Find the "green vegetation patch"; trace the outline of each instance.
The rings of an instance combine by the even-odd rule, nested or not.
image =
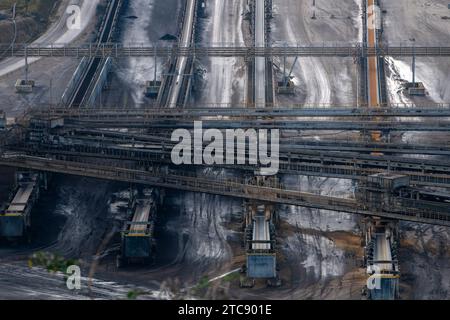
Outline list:
[[[37,266],[45,268],[49,272],[61,272],[66,273],[68,267],[74,265],[78,265],[78,261],[73,259],[66,259],[56,254],[51,253],[47,252],[38,252],[33,254],[30,258],[28,262],[30,268]]]
[[[205,289],[209,287],[210,284],[209,279],[207,276],[203,276],[199,281],[197,284],[193,289],[194,292],[197,293],[200,291]]]
[[[151,293],[149,292],[138,290],[132,290],[127,293],[127,299],[131,300],[135,300],[141,296],[148,295]]]
[[[223,280],[225,282],[231,282],[239,279],[240,277],[240,275],[238,271],[231,273],[224,277]]]
[[[5,11],[10,11],[14,3],[17,3],[16,10],[18,16],[34,16],[40,19],[48,19],[48,18],[59,1],[51,0],[0,0],[0,10]]]

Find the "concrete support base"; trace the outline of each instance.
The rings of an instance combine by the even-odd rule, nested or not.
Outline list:
[[[33,80],[18,79],[16,82],[15,87],[17,93],[32,93],[35,85],[35,81]]]
[[[409,95],[414,96],[424,96],[426,95],[426,91],[423,83],[422,82],[418,82],[412,83],[413,82],[408,82],[405,86],[407,90]]]

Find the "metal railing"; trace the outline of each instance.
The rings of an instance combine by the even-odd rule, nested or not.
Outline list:
[[[25,51],[29,57],[65,57],[78,58],[82,57],[97,58],[112,57],[116,58],[133,57],[165,57],[182,56],[199,57],[203,56],[214,57],[271,57],[276,56],[299,57],[353,57],[383,56],[404,57],[437,56],[446,57],[450,56],[450,44],[446,46],[386,46],[366,47],[361,45],[335,46],[328,45],[318,46],[280,46],[252,47],[232,44],[228,45],[220,44],[205,46],[193,45],[189,47],[182,47],[175,45],[148,44],[134,45],[115,43],[91,43],[83,45],[57,44],[13,44],[0,44],[0,52],[4,52],[4,56],[17,57],[25,57]]]
[[[179,171],[170,171],[153,168],[146,170],[138,170],[123,168],[111,165],[82,162],[77,159],[71,161],[37,157],[24,156],[8,157],[0,157],[0,165],[26,168],[48,172],[53,172],[126,182],[150,185],[158,187],[213,194],[283,204],[294,205],[319,209],[382,217],[440,225],[450,226],[450,210],[446,212],[432,212],[421,208],[400,206],[378,209],[371,209],[369,204],[359,204],[356,200],[324,196],[287,189],[282,186],[263,187],[241,179],[222,179],[214,176],[200,175]]]

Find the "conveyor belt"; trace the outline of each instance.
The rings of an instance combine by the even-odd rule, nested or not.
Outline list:
[[[266,59],[263,57],[255,57],[255,73],[254,77],[255,87],[255,103],[257,107],[265,106],[266,102],[266,95],[265,91],[266,87]],[[255,0],[255,12],[255,47],[265,47],[265,0]]]
[[[19,213],[24,211],[29,200],[33,192],[35,185],[36,187],[36,182],[31,182],[22,185],[19,187],[12,201],[7,210],[7,212],[14,212]]]
[[[370,107],[378,108],[380,106],[379,95],[378,74],[377,67],[378,69],[377,57],[368,57],[368,72],[369,94],[369,101]],[[375,21],[378,17],[375,16],[376,11],[375,9],[375,0],[367,0],[368,10],[368,21],[374,23],[368,23],[368,44],[369,48],[375,48],[377,44],[376,25]]]
[[[147,226],[145,223],[149,222],[149,220],[151,212],[152,200],[150,199],[145,199],[141,200],[137,200],[137,202],[135,212],[132,220],[133,224],[130,225],[130,231],[133,232],[145,232],[147,228]]]
[[[98,74],[97,72],[102,68],[106,60],[102,57],[96,57],[91,59],[85,72],[77,87],[69,104],[69,107],[80,107],[84,103],[86,98],[90,92],[89,93],[89,89],[93,90],[92,89],[93,82]],[[119,9],[121,4],[121,0],[111,0],[108,6],[108,10],[102,25],[101,33],[98,39],[98,44],[105,43],[111,40],[111,38],[116,20],[117,18]]]
[[[372,56],[367,58],[367,72],[368,94],[369,108],[373,108],[378,109],[381,105],[380,84],[381,82],[379,78],[380,74],[378,69],[379,67],[379,61],[377,56]],[[374,48],[378,45],[377,32],[377,21],[380,17],[376,17],[377,12],[375,4],[375,0],[367,0],[367,40],[369,48]],[[382,134],[379,130],[371,132],[372,141],[376,142],[380,142]]]
[[[180,94],[182,94],[183,85],[185,80],[185,75],[188,63],[188,57],[184,56],[180,56],[177,60],[175,72],[177,72],[173,82],[171,83],[168,106],[172,108],[177,106],[180,101]],[[182,34],[180,40],[180,46],[189,47],[191,43],[193,34],[195,20],[196,0],[187,0],[183,24]]]
[[[384,262],[388,261],[392,261],[392,257],[390,243],[389,239],[386,238],[386,234],[384,233],[380,233],[382,234],[375,234],[375,238],[374,257],[375,262],[378,261],[382,261]],[[378,272],[387,271],[393,271],[392,268],[392,263],[375,263],[375,265],[379,268]]]
[[[257,216],[254,218],[253,229],[253,240],[256,241],[270,241],[270,234],[269,221],[266,220],[264,216]],[[271,247],[270,243],[253,243],[252,245],[252,249],[257,250],[269,250],[272,248]]]
[[[355,152],[308,150],[304,148],[291,147],[282,145],[280,149],[280,157],[279,170],[284,173],[353,179],[362,179],[368,175],[385,171],[390,171],[410,176],[413,184],[424,185],[431,185],[445,187],[450,186],[450,163],[444,160],[418,159],[407,157],[380,155],[366,155]],[[74,136],[56,145],[40,144],[37,148],[33,144],[21,146],[9,147],[14,150],[34,155],[54,154],[52,156],[79,156],[97,158],[107,157],[118,160],[142,161],[155,165],[167,163],[171,165],[171,144],[158,148],[148,148],[134,144],[127,146],[109,144],[105,141],[92,141],[88,139],[76,138]],[[235,165],[233,168],[254,171],[256,167],[251,165]],[[226,167],[224,164],[218,167]]]
[[[347,105],[340,106],[336,105],[324,107],[312,105],[281,105],[277,106],[267,105],[257,108],[249,106],[218,104],[219,105],[189,107],[183,108],[161,108],[155,107],[139,109],[135,108],[123,108],[119,105],[115,108],[79,108],[75,109],[43,107],[30,110],[27,116],[31,119],[54,119],[60,117],[65,119],[98,120],[128,119],[132,122],[135,118],[140,121],[144,119],[165,120],[178,120],[182,119],[201,120],[205,118],[212,119],[220,117],[242,120],[258,118],[284,118],[288,119],[310,117],[381,117],[385,118],[392,117],[412,117],[416,118],[425,117],[450,117],[450,105],[434,104],[420,106],[404,105],[391,105],[378,108],[358,108]]]
[[[274,119],[272,120],[238,120],[232,121],[224,119],[222,120],[209,120],[201,122],[203,129],[246,129],[250,128],[255,129],[300,130],[306,131],[310,130],[329,131],[388,131],[417,131],[446,132],[450,131],[450,121],[437,120],[424,122],[418,121],[370,121],[332,120],[318,120],[310,121]],[[95,120],[74,120],[66,120],[66,127],[103,128],[115,129],[124,128],[173,130],[178,129],[194,129],[194,122],[178,120],[131,119],[118,119],[97,121]]]

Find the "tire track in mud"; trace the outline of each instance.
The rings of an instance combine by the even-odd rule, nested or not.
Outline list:
[[[199,99],[204,104],[221,104],[224,106],[233,102],[242,103],[244,98],[244,80],[245,72],[241,72],[245,65],[243,59],[234,57],[224,58],[211,57],[200,59],[201,63],[205,64],[205,72],[202,79],[203,85]],[[205,45],[209,45],[226,44],[243,45],[244,41],[244,37],[242,31],[242,20],[241,13],[243,12],[244,2],[237,0],[221,1],[219,0],[209,1],[208,17],[199,21],[202,26],[202,38],[201,42]]]
[[[232,260],[232,250],[227,241],[227,235],[230,231],[225,226],[231,215],[234,201],[220,196],[192,193],[180,193],[180,201],[179,205],[180,211],[187,213],[183,216],[179,216],[172,226],[182,231],[182,235],[179,235],[179,252],[176,259],[177,265],[192,271],[194,278],[213,271],[217,272]],[[203,65],[203,72],[202,87],[197,99],[199,104],[218,103],[225,107],[232,102],[242,102],[243,97],[245,73],[241,71],[245,66],[243,59],[239,58],[199,58],[198,62]],[[212,0],[207,3],[207,18],[199,18],[198,25],[200,42],[210,45],[216,43],[240,44],[244,43],[242,15],[245,1],[237,0],[224,1],[220,0]],[[226,175],[228,171],[218,170],[205,170],[205,174],[218,175]]]
[[[402,272],[403,284],[401,295],[409,299],[449,299],[450,295],[450,262],[450,250],[447,244],[450,240],[450,232],[449,228],[407,223],[401,223],[402,235],[402,243],[399,254],[400,266],[400,271]]]
[[[306,103],[316,103],[325,104],[331,102],[331,90],[330,82],[326,75],[325,69],[321,60],[317,58],[308,58],[310,57],[301,59],[299,63],[295,66],[293,73],[295,75],[300,79],[300,83],[306,87],[302,92],[305,96],[304,101]],[[294,23],[291,18],[291,15],[284,15],[284,19],[286,19],[286,28],[287,42],[293,44],[298,43],[298,39],[304,39],[305,43],[309,43],[311,42],[309,37],[305,30],[307,27],[304,19],[296,19]]]

